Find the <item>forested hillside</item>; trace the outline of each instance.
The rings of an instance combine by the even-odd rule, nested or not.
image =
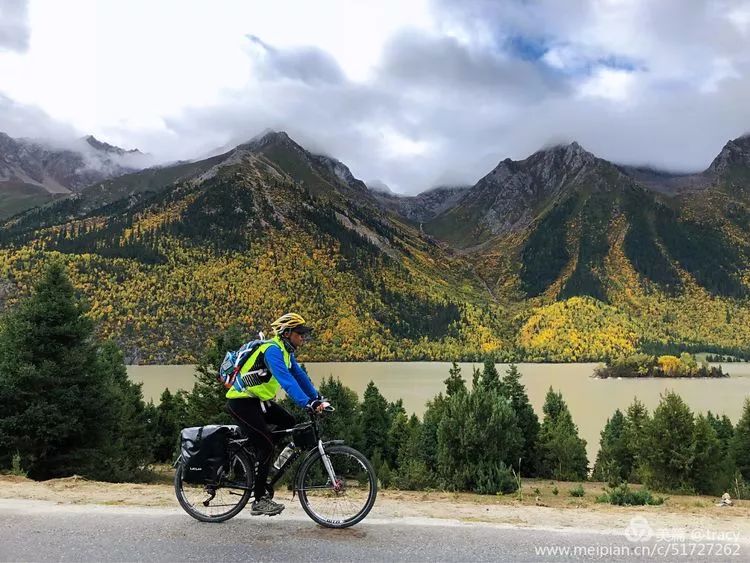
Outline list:
[[[468,264],[397,219],[378,213],[365,186],[347,175],[342,164],[324,157],[314,157],[281,133],[238,148],[222,162],[197,175],[155,191],[135,191],[128,197],[90,211],[80,204],[89,194],[20,216],[7,223],[1,234],[0,269],[6,306],[25,294],[45,262],[59,256],[69,267],[75,284],[83,290],[101,335],[117,339],[132,362],[191,362],[208,338],[229,325],[239,323],[249,332],[266,329],[273,318],[288,309],[300,312],[316,327],[316,338],[306,351],[309,359],[417,359],[479,356],[485,352],[513,348],[511,331]]]
[[[209,336],[237,322],[251,335],[283,311],[297,310],[317,328],[315,341],[304,351],[307,360],[475,359],[491,353],[504,360],[577,361],[613,358],[641,350],[652,353],[704,351],[747,356],[750,337],[748,294],[750,246],[750,144],[745,138],[730,142],[705,173],[687,178],[618,167],[587,152],[577,144],[547,149],[519,162],[506,160],[473,187],[429,193],[400,204],[395,196],[377,197],[338,160],[307,152],[284,133],[270,133],[211,159],[125,175],[87,188],[78,194],[10,218],[0,230],[0,305],[7,310],[26,293],[43,265],[55,256],[67,264],[74,283],[84,292],[100,335],[117,339],[131,362],[183,363],[193,361]],[[422,205],[425,215],[413,215]]]
[[[576,144],[548,149],[519,162],[506,160],[468,192],[454,208],[425,225],[425,229],[463,246],[468,239],[476,245],[463,250],[501,303],[527,303],[529,319],[519,333],[518,342],[530,360],[601,358],[616,350],[638,348],[655,352],[718,349],[747,356],[749,337],[748,268],[750,264],[750,155],[750,137],[730,141],[703,174],[685,176],[652,174],[648,185],[637,175],[595,157]]]

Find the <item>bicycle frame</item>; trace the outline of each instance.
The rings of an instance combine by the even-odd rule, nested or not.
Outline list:
[[[320,436],[318,418],[315,413],[309,413],[316,445],[305,451],[300,447],[295,445],[291,454],[285,462],[275,473],[271,479],[267,484],[272,490],[285,474],[290,467],[302,456],[306,459],[319,452],[332,483],[336,483],[336,478],[329,458],[325,451],[325,447],[329,445],[344,444],[345,440],[330,440],[323,442]],[[254,453],[252,447],[248,447],[249,437],[237,440],[230,440],[230,444],[234,444],[239,445],[242,450],[249,454],[254,458]],[[307,424],[306,422],[288,429],[272,431],[272,435],[275,437],[286,435],[292,435],[295,429]],[[299,489],[298,487],[299,479],[299,470],[303,464],[302,462],[298,467],[294,477],[293,488],[293,499]],[[244,490],[247,487],[237,487]],[[294,443],[290,440],[289,444]]]

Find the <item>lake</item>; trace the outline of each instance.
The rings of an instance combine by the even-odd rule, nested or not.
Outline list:
[[[597,363],[577,364],[517,364],[530,400],[541,421],[545,395],[550,386],[561,392],[579,429],[580,436],[586,440],[589,459],[592,466],[599,447],[600,432],[617,407],[624,411],[636,396],[652,411],[657,406],[661,392],[671,389],[680,394],[694,412],[711,412],[728,415],[734,424],[741,414],[744,398],[750,396],[750,363],[730,363],[721,365],[731,377],[724,379],[591,379],[591,375]],[[343,362],[325,363],[305,362],[305,366],[316,384],[330,375],[337,377],[361,397],[369,381],[374,381],[381,393],[391,402],[401,398],[408,413],[423,414],[426,401],[444,389],[443,380],[448,377],[449,363],[435,362]],[[127,366],[131,380],[143,383],[144,398],[157,402],[163,390],[192,389],[194,366]],[[481,364],[461,363],[463,378],[470,382],[473,365],[481,368]],[[498,369],[502,375],[508,365],[498,364]]]

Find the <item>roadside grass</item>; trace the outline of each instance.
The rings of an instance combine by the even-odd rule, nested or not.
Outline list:
[[[429,491],[412,491],[389,489],[379,491],[379,502],[397,501],[415,505],[429,504],[493,506],[524,507],[546,507],[565,510],[589,510],[593,512],[614,512],[632,510],[642,510],[650,512],[750,518],[750,500],[736,500],[733,507],[717,507],[718,497],[695,495],[668,495],[661,506],[617,506],[596,501],[610,488],[603,482],[569,482],[538,479],[523,479],[521,495],[516,492],[505,495],[482,495],[433,490]],[[91,481],[78,477],[73,477],[37,482],[18,475],[0,474],[0,499],[36,499],[69,504],[94,504],[161,507],[174,507],[176,503],[172,483],[173,469],[169,464],[150,467],[139,483],[110,483]],[[630,484],[629,488],[637,492],[642,489],[641,485]],[[571,495],[570,490],[575,490],[577,495],[583,490],[582,496]]]
[[[138,483],[153,484],[172,484],[174,477],[174,468],[168,464],[153,464],[142,470],[139,476]]]
[[[630,509],[696,514],[712,513],[728,516],[750,515],[750,500],[734,500],[735,505],[731,507],[716,507],[720,500],[719,496],[667,494],[651,491],[654,496],[665,497],[661,505],[635,506],[619,506],[596,501],[613,489],[604,482],[571,482],[537,479],[523,479],[521,495],[517,492],[504,495],[480,495],[469,493],[461,493],[434,491],[400,491],[392,489],[387,490],[383,493],[406,501],[410,496],[421,501],[442,501],[474,503],[484,505],[536,506],[565,509],[590,509],[594,511],[614,511]],[[628,489],[637,492],[644,489],[643,485],[629,484]]]

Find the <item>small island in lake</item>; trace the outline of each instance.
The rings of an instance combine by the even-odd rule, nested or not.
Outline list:
[[[628,356],[614,359],[595,369],[593,377],[598,378],[644,378],[649,377],[672,378],[718,378],[729,377],[729,374],[723,372],[721,367],[709,366],[707,362],[698,362],[692,354],[684,353],[678,357],[670,355],[656,356],[640,353]]]

